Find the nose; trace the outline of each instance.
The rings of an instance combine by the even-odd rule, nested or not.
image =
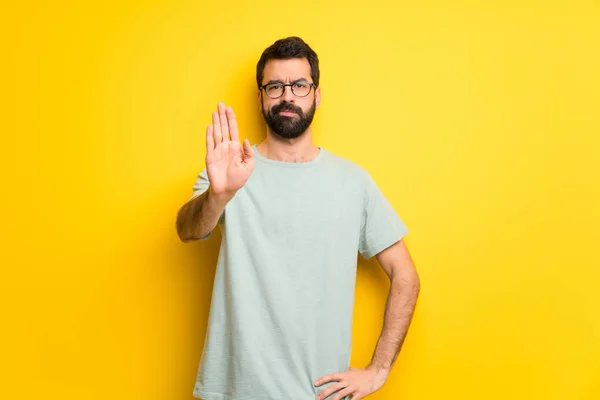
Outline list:
[[[295,99],[295,95],[292,93],[291,86],[284,86],[284,92],[282,96],[282,100],[286,102],[291,102],[293,103]]]

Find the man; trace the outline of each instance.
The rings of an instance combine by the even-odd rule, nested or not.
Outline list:
[[[246,138],[241,146],[234,111],[220,102],[206,133],[206,168],[198,175],[192,199],[180,209],[177,219],[178,234],[183,242],[207,238],[218,224],[222,230],[222,240],[215,279],[206,340],[193,395],[206,400],[311,400],[361,399],[382,387],[399,352],[411,320],[419,289],[419,279],[403,240],[407,229],[366,171],[355,164],[313,144],[311,122],[321,100],[317,54],[299,37],[291,37],[277,41],[264,51],[257,65],[258,103],[268,126],[267,138],[259,144],[251,146]],[[352,321],[358,251],[367,259],[375,255],[391,281],[383,329],[370,364],[364,369],[350,368]]]

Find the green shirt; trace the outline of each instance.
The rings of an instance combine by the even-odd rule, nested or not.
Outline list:
[[[250,178],[227,205],[218,224],[223,234],[216,272],[206,338],[193,395],[206,400],[310,400],[332,383],[316,387],[312,384],[316,379],[328,374],[347,371],[350,366],[352,323],[358,252],[368,259],[402,239],[408,232],[405,226],[365,169],[322,148],[318,156],[310,162],[292,163],[271,160],[261,155],[254,144],[255,166]],[[205,168],[199,175],[193,189],[193,198],[207,190],[209,183]]]

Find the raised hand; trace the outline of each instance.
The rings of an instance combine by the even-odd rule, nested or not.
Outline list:
[[[206,160],[207,172],[210,183],[210,193],[220,197],[233,197],[237,191],[246,183],[254,168],[254,155],[249,140],[245,139],[243,143],[243,149],[240,144],[237,123],[232,107],[227,107],[222,103],[218,103],[218,112],[212,112],[212,125],[207,126],[206,137],[206,143],[207,147]]]

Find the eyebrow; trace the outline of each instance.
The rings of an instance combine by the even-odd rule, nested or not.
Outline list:
[[[283,84],[285,83],[279,80],[271,80],[265,84],[265,86],[270,84],[275,83]],[[307,82],[309,81],[305,78],[302,78],[295,80],[289,83],[295,83],[300,82],[302,81]]]

